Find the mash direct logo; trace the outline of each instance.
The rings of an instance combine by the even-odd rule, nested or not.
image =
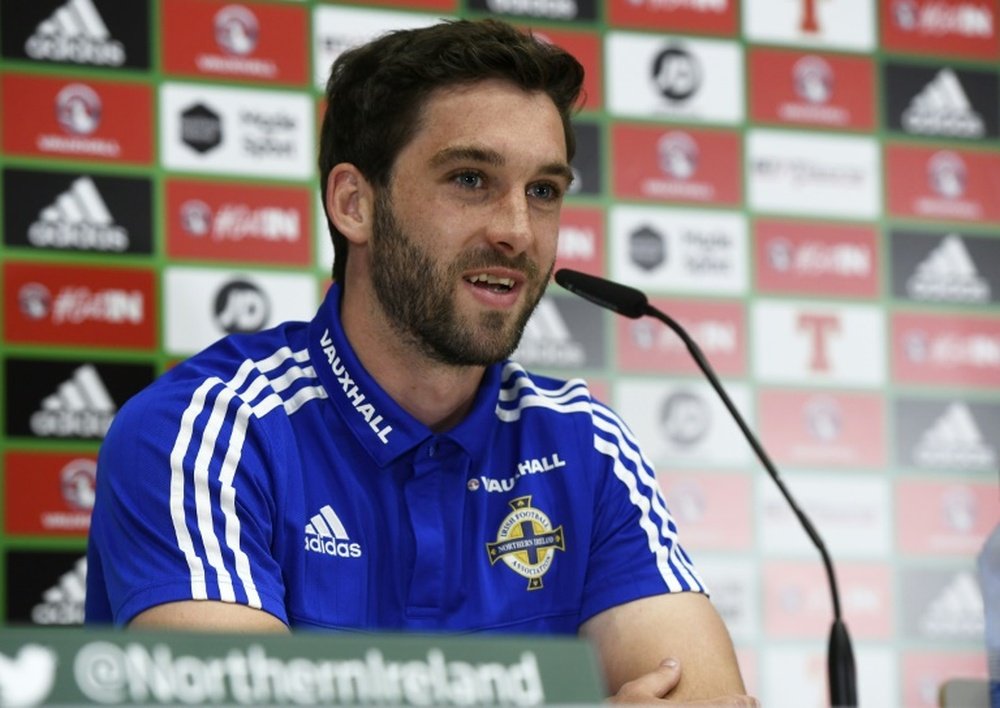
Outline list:
[[[54,77],[5,73],[0,79],[0,86],[7,106],[17,106],[21,115],[31,116],[31,120],[6,120],[3,124],[3,149],[5,153],[37,157],[61,158],[144,164],[152,163],[152,93],[147,85],[133,83],[94,81],[68,81]]]
[[[4,339],[14,343],[74,344],[86,346],[152,349],[156,343],[156,305],[154,273],[148,269],[70,266],[45,263],[7,262],[4,266]]]
[[[165,72],[177,75],[211,76],[302,85],[308,82],[307,55],[301,49],[307,41],[308,14],[304,7],[267,5],[260,3],[235,4],[224,1],[184,0],[166,0],[162,11],[164,52],[163,57]]]
[[[315,107],[306,95],[268,90],[167,83],[160,87],[160,139],[164,165],[171,170],[260,176],[268,178],[307,179],[313,175],[313,135]]]

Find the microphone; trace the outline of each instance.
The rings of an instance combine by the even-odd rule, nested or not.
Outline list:
[[[851,640],[841,614],[840,599],[832,560],[819,534],[806,515],[798,506],[778,474],[777,468],[728,395],[700,348],[679,323],[658,309],[649,304],[647,296],[639,290],[602,278],[567,269],[561,269],[555,273],[555,281],[569,291],[596,304],[633,319],[648,315],[661,320],[679,336],[698,366],[720,398],[809,537],[818,550],[824,564],[832,598],[834,617],[828,644],[828,676],[831,707],[857,707],[857,698],[855,664]]]

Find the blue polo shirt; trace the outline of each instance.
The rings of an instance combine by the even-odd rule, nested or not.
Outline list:
[[[488,367],[469,415],[451,431],[435,433],[400,408],[361,367],[345,337],[339,319],[340,289],[333,286],[313,321],[288,323],[258,334],[228,336],[170,371],[125,404],[115,418],[99,456],[97,496],[88,546],[86,622],[125,624],[143,610],[165,602],[193,599],[223,600],[263,609],[291,626],[357,630],[480,631],[575,634],[583,621],[612,606],[657,593],[705,590],[682,547],[651,468],[630,431],[614,412],[592,398],[583,380],[563,381],[530,374],[511,360]]]

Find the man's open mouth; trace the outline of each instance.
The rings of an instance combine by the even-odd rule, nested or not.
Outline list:
[[[485,274],[479,274],[466,278],[466,281],[477,287],[488,289],[494,292],[501,293],[509,292],[515,286],[515,282],[512,278],[507,278]]]

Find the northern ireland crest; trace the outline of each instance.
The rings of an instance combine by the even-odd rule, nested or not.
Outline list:
[[[512,570],[528,580],[527,590],[535,590],[543,587],[542,579],[553,563],[556,550],[565,551],[565,540],[562,526],[553,527],[549,517],[541,510],[531,505],[531,495],[515,498],[509,502],[512,511],[503,519],[497,533],[497,540],[486,544],[491,566],[501,559]]]

